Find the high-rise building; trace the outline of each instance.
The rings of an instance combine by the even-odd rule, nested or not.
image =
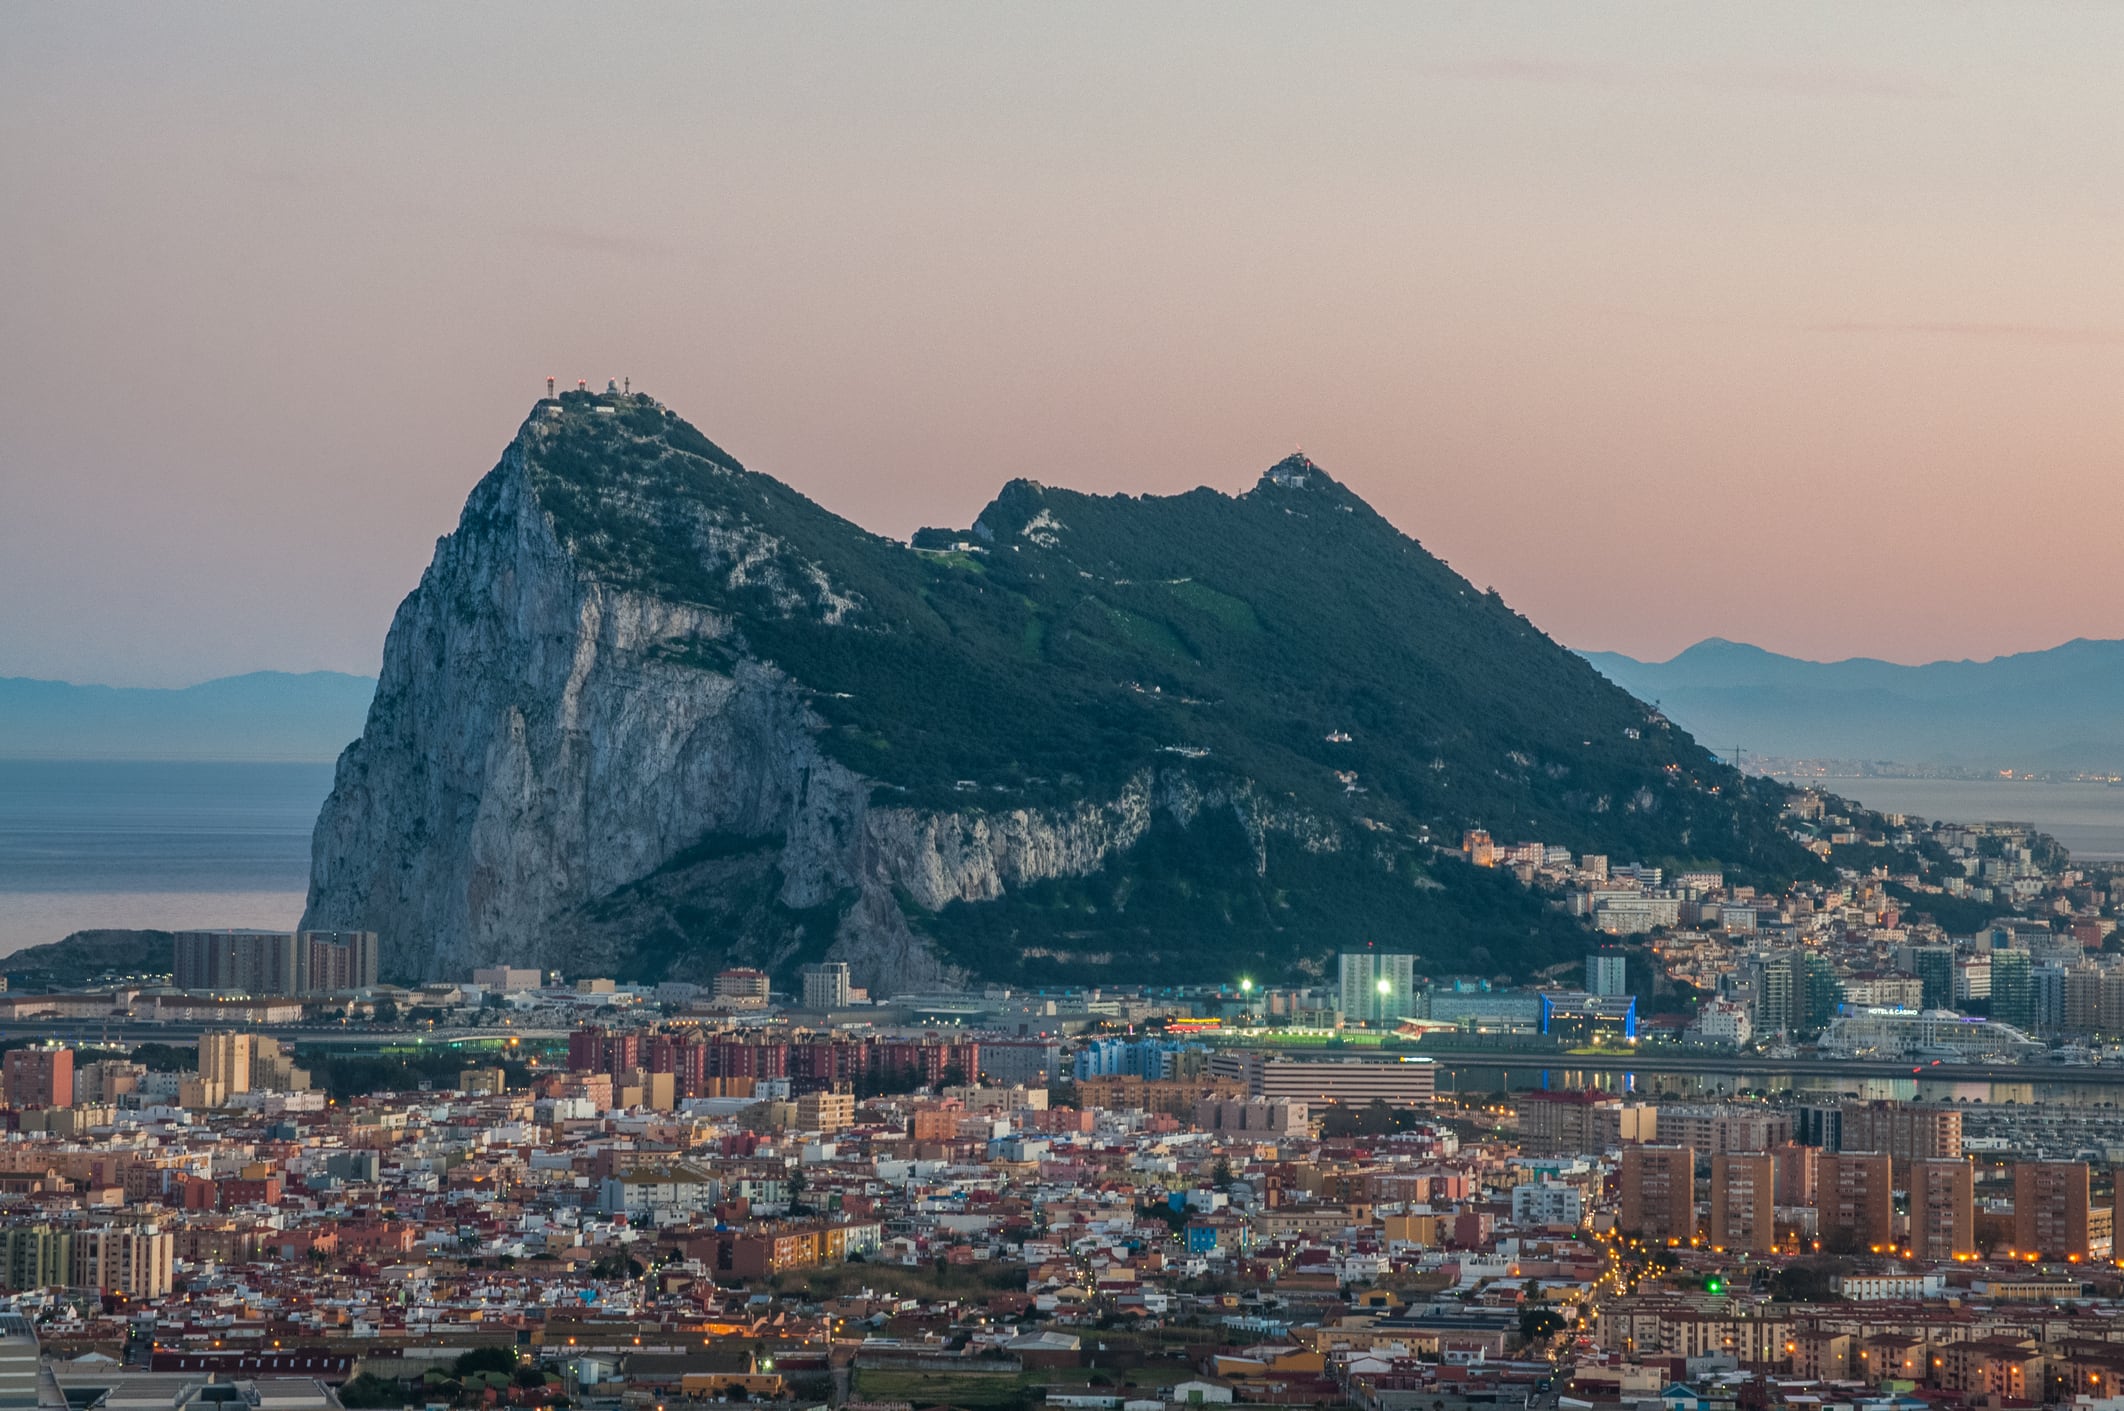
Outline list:
[[[2104,1035],[2124,1035],[2124,966],[2108,968],[2102,974],[2097,1032]]]
[[[1929,1009],[1951,1007],[1953,1002],[1954,954],[1952,947],[1929,945],[1912,947],[1908,968],[1922,983],[1922,1006]]]
[[[75,1072],[75,1099],[81,1104],[115,1104],[126,1095],[138,1090],[147,1073],[143,1065],[119,1059],[102,1059],[78,1067]]]
[[[2033,1253],[2048,1259],[2084,1261],[2090,1257],[2090,1172],[2086,1163],[2074,1161],[2022,1161],[2014,1164],[2014,1251],[2023,1255]]]
[[[322,931],[282,932],[225,930],[178,932],[174,941],[173,980],[178,989],[266,996],[303,996],[374,987],[378,981],[377,933],[365,931]]]
[[[1597,997],[1621,996],[1628,993],[1626,956],[1621,951],[1604,949],[1588,955],[1585,962],[1586,976],[1585,988],[1588,994]]]
[[[210,1032],[200,1035],[197,1046],[197,1066],[200,1078],[204,1083],[220,1085],[219,1091],[223,1098],[250,1091],[254,1049],[252,1036],[248,1033],[226,1032]]]
[[[1392,1025],[1414,1012],[1415,956],[1408,954],[1363,951],[1342,953],[1339,960],[1339,984],[1337,1008],[1346,1024]]]
[[[139,1299],[161,1298],[172,1292],[174,1236],[151,1226],[67,1229],[38,1225],[0,1230],[0,1254],[11,1289],[30,1289],[60,1285],[95,1289]],[[0,1407],[24,1404],[13,1392],[6,1362],[6,1349],[0,1349]],[[0,1323],[0,1338],[5,1338],[10,1330]]]
[[[130,1227],[82,1229],[73,1232],[73,1273],[71,1281],[75,1286],[126,1295],[135,1299],[161,1298],[172,1292],[174,1241],[172,1233],[148,1227]]]
[[[1532,1090],[1514,1095],[1520,1144],[1528,1151],[1573,1155],[1596,1153],[1629,1143],[1650,1141],[1656,1139],[1658,1108],[1643,1102],[1625,1103],[1621,1098],[1591,1090]]]
[[[1775,1195],[1776,1159],[1768,1152],[1719,1154],[1712,1157],[1709,1241],[1715,1249],[1764,1255],[1775,1250]]]
[[[852,1001],[852,986],[849,966],[845,962],[832,961],[802,966],[803,1008],[814,1011],[828,1011],[848,1008]]]
[[[1843,1145],[1842,1134],[1843,1108],[1834,1106],[1808,1105],[1799,1108],[1795,1114],[1794,1127],[1795,1140],[1802,1145],[1830,1152],[1841,1150]]]
[[[797,1101],[796,1121],[801,1131],[831,1134],[854,1124],[855,1100],[852,1093],[845,1091],[822,1091],[800,1095]]]
[[[251,1050],[248,1090],[267,1092],[302,1092],[310,1089],[310,1071],[295,1066],[291,1053],[285,1050],[277,1039],[255,1035],[251,1040]]]
[[[1821,1153],[1817,1147],[1794,1144],[1778,1146],[1770,1153],[1776,1164],[1776,1198],[1781,1207],[1813,1207],[1816,1201]]]
[[[1663,1145],[1631,1145],[1623,1148],[1620,1223],[1623,1231],[1655,1241],[1668,1240],[1686,1241],[1696,1235],[1695,1208],[1695,1152],[1687,1146]]]
[[[2060,963],[2047,962],[2033,966],[2030,975],[2031,991],[2030,1018],[2033,1033],[2051,1034],[2065,1033],[2065,987],[2069,968]]]
[[[1842,986],[1829,959],[1817,951],[1810,950],[1802,953],[1801,962],[1803,999],[1801,1031],[1810,1034],[1818,1033],[1835,1017],[1836,1011],[1843,998]]]
[[[2036,1028],[2033,970],[2030,953],[2017,950],[1995,950],[1990,954],[1991,972],[1990,1017],[2026,1031]]]
[[[2067,1034],[2092,1035],[2099,1028],[2103,971],[2098,966],[2082,963],[2067,968],[2063,983],[2063,1029]]]
[[[1905,1167],[1909,1202],[1909,1226],[1908,1247],[1916,1259],[1941,1262],[1974,1255],[1975,1247],[1972,1165],[1965,1159],[1917,1159]]]
[[[7,1051],[3,1067],[6,1100],[15,1109],[71,1107],[74,1100],[74,1055],[72,1049],[56,1046],[42,1046]]]
[[[1885,1152],[1894,1159],[1897,1169],[1920,1159],[1958,1159],[1963,1155],[1962,1112],[1951,1106],[1882,1101],[1845,1104],[1841,1120],[1841,1146],[1848,1150]]]
[[[299,933],[297,988],[287,993],[298,995],[321,995],[376,987],[379,977],[376,933],[365,931],[307,931]]]
[[[70,1282],[73,1272],[72,1232],[39,1222],[35,1225],[11,1226],[0,1230],[0,1271],[4,1271],[7,1289],[29,1291],[64,1285]]]
[[[717,972],[713,982],[713,998],[728,1007],[741,1008],[764,1007],[770,1000],[770,978],[767,973],[756,969],[740,967]]]
[[[1845,1151],[1821,1155],[1816,1200],[1818,1232],[1825,1248],[1831,1252],[1854,1252],[1888,1247],[1894,1242],[1892,1159],[1884,1152]]]
[[[1803,993],[1803,981],[1794,952],[1778,951],[1757,958],[1751,968],[1755,1007],[1754,1026],[1758,1033],[1795,1031],[1802,1019],[1798,997]]]
[[[1788,1113],[1761,1104],[1730,1104],[1665,1104],[1657,1109],[1658,1138],[1663,1142],[1690,1146],[1700,1154],[1713,1155],[1729,1152],[1763,1152],[1792,1140],[1792,1122]]]

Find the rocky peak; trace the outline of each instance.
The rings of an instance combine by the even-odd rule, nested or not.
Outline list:
[[[1265,470],[1261,478],[1262,483],[1288,488],[1301,489],[1307,488],[1316,481],[1326,478],[1316,463],[1299,450]]]
[[[1426,553],[1300,453],[1277,463],[1246,494],[1094,495],[1012,480],[982,513],[968,553],[948,534],[922,552],[871,534],[730,456],[651,397],[575,392],[540,402],[396,616],[364,736],[345,753],[315,836],[308,925],[378,929],[394,976],[435,976],[504,960],[584,973],[701,980],[730,962],[779,970],[831,955],[884,992],[952,978],[1177,980],[1227,969],[1310,975],[1336,947],[1378,937],[1428,952],[1493,943],[1498,968],[1525,971],[1581,951],[1584,933],[1514,886],[1462,902],[1491,880],[1442,869],[1421,840],[1498,822],[1578,850],[1717,858],[1731,869],[1799,854],[1733,775],[1674,732],[1640,732],[1645,709]]]

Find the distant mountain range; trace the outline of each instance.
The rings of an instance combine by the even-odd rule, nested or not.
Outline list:
[[[372,678],[333,672],[259,672],[213,680],[182,689],[126,688],[0,677],[0,758],[82,759],[331,761],[360,733],[376,686]]]
[[[1821,663],[1786,656],[1713,637],[1664,662],[1649,663],[1616,653],[1581,653],[1610,680],[1660,709],[1707,747],[1725,754],[1737,746],[1752,754],[1953,766],[1978,769],[2103,770],[2124,767],[2124,641],[2075,639],[2054,648],[1978,661],[1941,661],[1914,667],[1865,658]]]

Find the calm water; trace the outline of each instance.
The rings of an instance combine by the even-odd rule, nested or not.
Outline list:
[[[1930,819],[1963,822],[2007,820],[2031,823],[2057,838],[2076,858],[2088,861],[2124,861],[2124,787],[2099,784],[1915,779],[1828,778],[1803,780],[1881,811],[1911,813]]]
[[[0,761],[0,955],[92,927],[292,926],[300,917],[307,880],[311,829],[331,783],[331,764]]]

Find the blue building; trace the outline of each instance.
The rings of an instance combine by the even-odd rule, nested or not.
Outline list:
[[[1544,993],[1541,997],[1540,1032],[1572,1043],[1591,1043],[1613,1038],[1634,1039],[1637,1035],[1636,997],[1630,995],[1600,996],[1581,993]]]

